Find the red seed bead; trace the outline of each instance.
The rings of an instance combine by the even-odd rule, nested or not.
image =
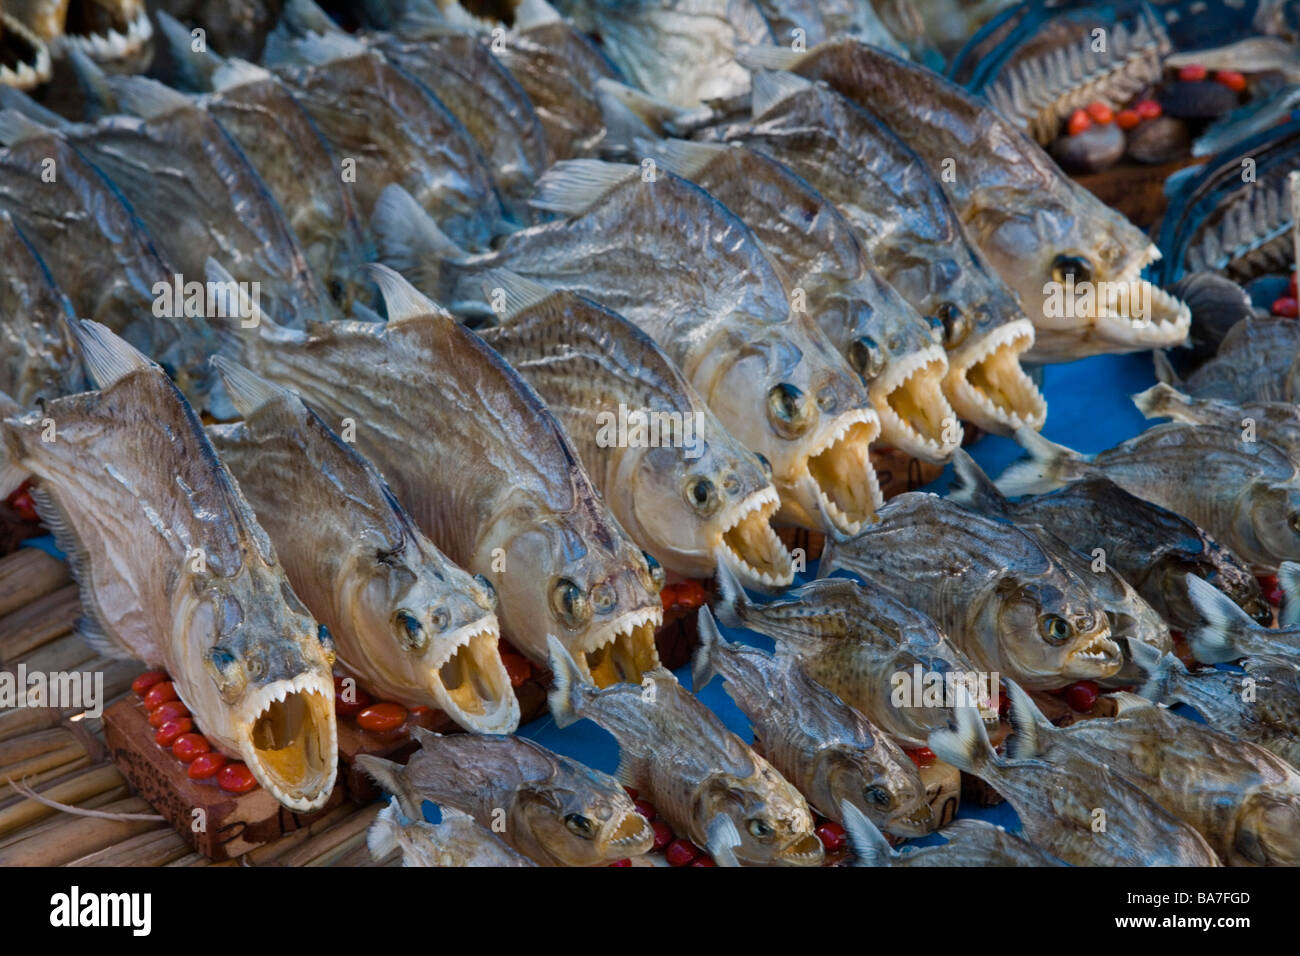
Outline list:
[[[699,857],[700,851],[690,841],[683,839],[674,839],[667,847],[665,853],[666,859],[670,866],[677,867],[686,866]]]
[[[257,787],[257,781],[249,768],[243,762],[227,763],[219,769],[217,776],[218,782],[221,788],[230,792],[241,793],[247,792]]]
[[[1134,128],[1140,124],[1142,118],[1135,109],[1123,109],[1118,112],[1115,117],[1115,121],[1120,128],[1124,130],[1129,130]]]
[[[1096,101],[1089,103],[1086,107],[1087,113],[1092,120],[1097,123],[1103,125],[1111,123],[1114,119],[1114,114],[1111,107],[1105,103],[1100,101]]]
[[[661,602],[664,609],[666,610],[670,609],[676,605],[678,600],[679,587],[676,583],[665,585],[661,592]]]
[[[1178,79],[1186,81],[1199,81],[1205,79],[1207,75],[1207,70],[1203,65],[1195,64],[1191,64],[1181,68],[1178,72]]]
[[[356,684],[355,678],[347,678],[353,681],[351,695],[355,699],[349,702],[344,699],[346,689],[343,684],[343,678],[335,677],[335,708],[336,716],[354,716],[358,714],[372,703],[372,698]]]
[[[210,752],[199,755],[189,764],[187,775],[192,779],[198,780],[211,778],[216,775],[226,763],[227,759],[222,753]]]
[[[654,835],[653,850],[657,851],[665,848],[674,841],[675,836],[672,830],[664,821],[653,821],[652,827]]]
[[[1182,631],[1171,629],[1170,634],[1171,638],[1175,644],[1185,643],[1185,636]]]
[[[1087,112],[1082,109],[1076,109],[1070,117],[1067,126],[1068,133],[1072,136],[1079,134],[1091,127],[1092,122]]]
[[[359,726],[366,730],[382,733],[398,729],[405,722],[407,715],[406,709],[399,704],[385,701],[373,704],[367,707],[358,714],[356,719]]]
[[[1294,296],[1284,296],[1275,300],[1272,304],[1270,310],[1273,315],[1290,318],[1295,318],[1300,317],[1300,304]]]
[[[1288,282],[1288,293],[1292,298],[1300,297],[1300,294],[1297,290],[1297,275],[1294,271],[1290,276]]]
[[[1134,109],[1142,119],[1151,119],[1156,118],[1162,115],[1163,109],[1157,101],[1149,99],[1140,101],[1135,105]]]
[[[172,753],[183,762],[188,763],[203,754],[211,751],[211,745],[202,734],[194,733],[184,733],[177,737],[172,745]]]
[[[432,708],[424,705],[419,705],[409,708],[409,713],[413,716],[419,717],[427,714],[431,712]]]
[[[1244,92],[1247,87],[1247,81],[1245,77],[1242,73],[1235,71],[1218,71],[1215,75],[1214,79],[1221,84],[1238,93]]]
[[[40,518],[37,512],[34,500],[30,492],[30,482],[23,482],[23,484],[8,497],[7,502],[24,522],[38,522]]]
[[[177,699],[177,694],[173,683],[169,679],[153,684],[144,695],[143,701],[147,709],[151,711],[162,704]]]
[[[150,688],[163,681],[167,680],[168,675],[164,671],[158,670],[153,670],[140,674],[132,683],[132,691],[142,698],[143,698]]]
[[[692,610],[696,610],[706,603],[708,596],[707,592],[701,583],[695,580],[685,580],[678,584],[678,594],[676,606]]]
[[[502,651],[500,656],[512,686],[518,688],[532,676],[533,670],[531,663],[521,655],[508,651]]]
[[[935,763],[936,759],[935,755],[929,747],[922,747],[904,750],[918,767],[924,767],[929,766]]]
[[[657,815],[656,811],[653,805],[647,801],[638,799],[634,801],[634,806],[637,812],[648,820],[652,822],[656,819]]]
[[[155,740],[158,745],[164,747],[171,747],[178,738],[193,731],[194,727],[193,721],[187,717],[181,717],[161,723],[155,734]]]
[[[624,859],[618,860],[607,864],[608,867],[632,867],[631,859]]]
[[[1099,694],[1099,688],[1097,684],[1091,681],[1079,681],[1069,687],[1065,695],[1067,704],[1074,710],[1078,712],[1087,712],[1091,710],[1095,703]]]
[[[846,831],[840,824],[829,821],[816,828],[815,832],[827,852],[834,852],[843,848],[847,839]]]
[[[630,787],[624,787],[625,791],[632,800],[635,801],[639,798],[639,792],[637,789]]]
[[[707,855],[702,855],[688,865],[691,867],[716,867],[717,865],[711,857]]]
[[[166,702],[151,710],[148,720],[151,727],[158,728],[169,721],[191,716],[187,706],[179,700],[175,700]]]

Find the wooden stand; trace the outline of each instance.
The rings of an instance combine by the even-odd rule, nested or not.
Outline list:
[[[199,781],[188,778],[186,764],[176,759],[170,750],[159,746],[153,741],[154,730],[148,725],[148,714],[140,701],[128,698],[111,705],[103,715],[104,737],[116,766],[130,784],[159,812],[194,849],[214,861],[230,860],[312,823],[343,802],[344,788],[337,785],[323,809],[300,815],[284,808],[270,793],[261,787],[239,795],[222,790],[214,779]]]

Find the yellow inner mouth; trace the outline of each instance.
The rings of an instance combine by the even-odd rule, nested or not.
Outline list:
[[[652,619],[621,632],[611,641],[594,650],[585,652],[584,659],[593,682],[599,689],[621,682],[640,683],[645,673],[660,666],[655,640],[656,622]]]
[[[771,526],[770,519],[779,505],[779,497],[772,495],[764,503],[746,512],[729,528],[723,532],[724,558],[742,578],[752,583],[770,586],[783,586],[793,582],[793,568],[790,554]]]
[[[987,355],[971,365],[966,372],[967,383],[1004,416],[1012,419],[1011,423],[1016,427],[1040,424],[1045,416],[1045,403],[1038,389],[1020,365],[1019,356],[1022,350],[1016,342],[1009,342],[998,346]]]
[[[439,668],[438,677],[447,696],[457,709],[468,715],[481,716],[497,709],[503,696],[513,692],[496,648],[497,636],[489,631],[484,631],[458,647],[449,659]]]
[[[273,701],[264,708],[253,724],[251,740],[257,762],[268,775],[289,793],[315,793],[329,775],[333,761],[327,750],[331,745],[332,735],[328,732],[333,720],[333,704],[324,695],[313,691],[290,692],[283,700]]]
[[[837,524],[855,531],[863,524],[875,521],[880,495],[875,474],[869,455],[869,445],[875,437],[875,429],[863,421],[852,425],[818,454],[809,458],[807,466],[829,515]]]
[[[941,391],[941,385],[947,366],[942,360],[934,359],[913,373],[899,386],[890,391],[885,398],[888,410],[898,422],[891,421],[889,416],[882,417],[882,427],[888,430],[889,425],[900,425],[922,442],[946,445],[943,433],[947,422],[955,419],[955,413]]]

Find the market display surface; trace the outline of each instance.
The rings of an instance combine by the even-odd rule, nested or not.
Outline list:
[[[1067,3],[668,1],[270,3],[239,19],[207,6],[116,0],[3,3],[0,20],[0,865],[769,866],[1285,866],[1300,863],[1300,314],[1297,298],[1297,20],[1289,4]]]

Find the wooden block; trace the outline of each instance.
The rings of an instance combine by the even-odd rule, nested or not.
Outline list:
[[[938,760],[931,764],[920,768],[920,776],[926,791],[926,798],[938,826],[945,826],[954,819],[959,808],[962,794],[961,773],[956,767]]]
[[[260,786],[245,794],[233,794],[221,789],[214,779],[199,781],[189,779],[185,764],[177,760],[169,750],[156,745],[142,702],[127,698],[109,707],[104,714],[104,737],[114,762],[128,780],[188,843],[211,860],[229,860],[302,827],[344,801],[343,784],[338,784],[323,808],[308,814],[297,814],[283,807],[270,793]],[[201,832],[194,832],[194,810],[203,809],[206,823]]]

